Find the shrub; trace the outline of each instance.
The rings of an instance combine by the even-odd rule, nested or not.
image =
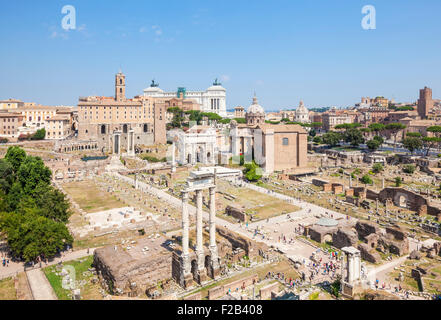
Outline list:
[[[254,161],[250,164],[245,164],[244,174],[247,180],[255,182],[261,179],[262,175],[262,170]]]
[[[373,183],[372,178],[368,175],[364,175],[361,179],[361,181],[362,183],[368,185],[366,184],[371,184]]]
[[[414,173],[416,169],[414,165],[410,164],[406,165],[403,168],[403,170],[405,173],[412,174]]]
[[[378,163],[377,163],[373,165],[372,169],[374,173],[380,173],[384,169],[382,164]]]

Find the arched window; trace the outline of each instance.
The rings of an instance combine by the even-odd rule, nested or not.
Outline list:
[[[148,125],[146,124],[144,124],[143,128],[143,132],[146,132],[144,133],[148,132]]]
[[[127,124],[124,124],[123,127],[123,133],[127,133],[128,132],[128,128]]]
[[[106,134],[106,127],[107,126],[103,125],[101,127],[101,134]]]
[[[283,145],[285,146],[289,145],[289,139],[287,138],[283,138]]]

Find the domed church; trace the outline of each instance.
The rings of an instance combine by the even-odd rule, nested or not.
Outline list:
[[[294,173],[300,169],[305,169],[307,166],[307,133],[304,128],[299,125],[290,125],[265,123],[265,112],[263,107],[259,103],[255,95],[252,103],[245,114],[246,124],[239,124],[234,120],[230,122],[229,138],[230,140],[228,153],[234,156],[244,155],[245,161],[250,163],[253,159],[262,169],[264,174],[269,174],[276,172]]]
[[[304,101],[300,101],[299,107],[296,109],[295,114],[294,120],[297,122],[304,123],[308,123],[310,122],[309,113],[308,109],[305,106],[303,102]]]
[[[245,115],[247,125],[254,125],[261,124],[265,123],[265,112],[262,106],[258,104],[258,100],[256,96],[257,95],[254,95],[252,104],[251,105],[248,109]]]

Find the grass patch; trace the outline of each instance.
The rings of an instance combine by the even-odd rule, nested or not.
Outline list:
[[[321,292],[315,292],[313,293],[309,296],[309,300],[318,300],[320,293]]]
[[[81,291],[81,295],[83,300],[97,300],[102,299],[100,292],[99,294],[100,287],[98,283],[94,284],[90,281],[93,275],[87,270],[92,267],[93,260],[93,256],[88,256],[88,257],[64,263],[63,266],[71,266],[75,268],[76,283],[85,283],[80,287]],[[64,289],[62,286],[62,277],[58,274],[62,271],[56,266],[51,266],[43,269],[44,272],[47,278],[59,300],[71,300],[71,290]]]
[[[86,180],[87,181],[74,182],[70,182],[62,185],[63,188],[83,210],[89,213],[104,211],[109,210],[115,208],[121,208],[127,206],[122,202],[118,201],[116,197],[107,192],[103,191],[92,181]]]
[[[0,300],[17,300],[17,297],[14,283],[14,279],[11,277],[0,280]]]

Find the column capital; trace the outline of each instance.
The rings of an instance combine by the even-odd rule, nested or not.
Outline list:
[[[188,201],[189,197],[188,192],[186,191],[182,191],[182,201]]]

